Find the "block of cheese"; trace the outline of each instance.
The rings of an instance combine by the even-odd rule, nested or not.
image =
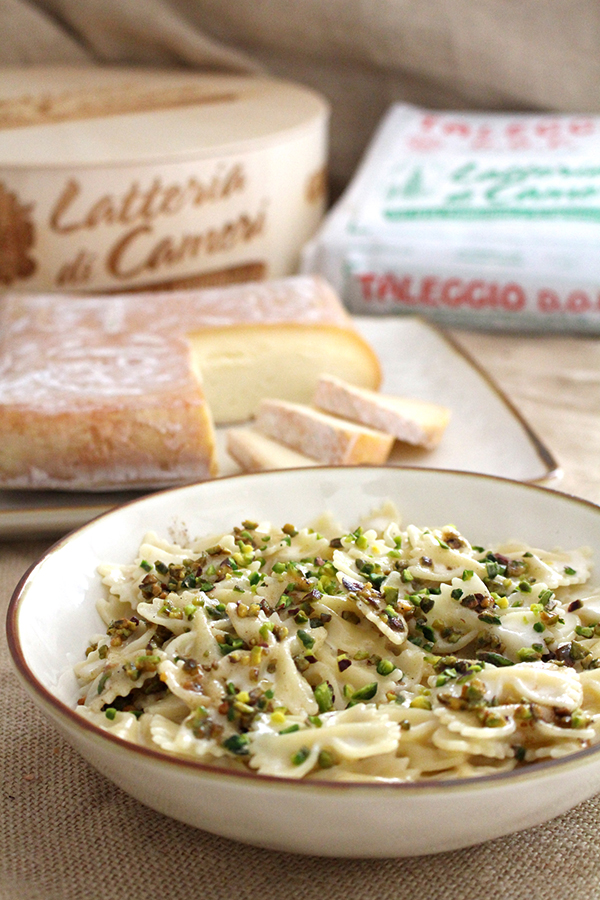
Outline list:
[[[317,465],[317,461],[288,447],[281,443],[268,437],[252,427],[229,428],[226,435],[226,447],[228,452],[244,471],[262,471],[276,469],[303,468]]]
[[[392,435],[398,440],[429,449],[438,445],[450,419],[450,409],[441,405],[416,399],[389,395],[357,387],[332,376],[320,376],[313,400],[314,405],[323,410],[382,431]]]
[[[381,370],[376,354],[354,327],[338,296],[324,280],[318,277],[297,276],[283,279],[197,291],[159,292],[119,295],[98,298],[10,295],[11,317],[24,317],[21,327],[41,333],[54,342],[61,332],[84,333],[96,341],[96,332],[141,332],[187,334],[195,358],[202,371],[203,389],[216,424],[241,422],[253,416],[261,399],[268,396],[302,402],[310,402],[319,374],[329,373],[355,384],[373,389],[381,383]]]
[[[386,462],[394,441],[392,436],[322,412],[307,405],[268,399],[260,403],[256,419],[256,427],[266,435],[283,442],[290,447],[325,464],[336,465],[381,464]]]
[[[267,357],[294,335],[298,346],[336,335],[341,351],[332,350],[308,380],[299,372],[303,399],[309,399],[318,375],[348,358],[350,346],[359,361],[349,379],[376,387],[380,376],[376,355],[355,330],[335,293],[320,279],[302,277],[202,291],[87,297],[5,294],[0,307],[0,487],[100,490],[163,486],[211,477],[217,470],[212,404],[231,391],[233,371],[239,394],[244,394],[244,382],[253,370],[248,364],[249,335],[259,330],[267,335],[255,348],[257,359],[267,366]],[[221,408],[221,415],[227,419],[246,418],[254,411],[262,390],[278,390],[281,397],[296,390],[294,360],[283,362],[279,384],[259,381],[260,389],[246,392],[246,406],[238,404],[234,415]],[[232,342],[224,338],[232,332],[240,343],[240,360],[232,359]],[[219,364],[224,355],[228,364],[221,378]],[[208,374],[211,392],[202,385]],[[190,328],[195,333],[189,342],[185,334]]]
[[[102,490],[119,487],[136,488],[168,485],[207,478],[216,473],[217,467],[213,421],[188,347],[181,337],[165,342],[160,334],[85,334],[77,331],[61,333],[56,341],[41,341],[39,335],[23,333],[20,340],[2,342],[0,365],[0,481],[2,487]]]

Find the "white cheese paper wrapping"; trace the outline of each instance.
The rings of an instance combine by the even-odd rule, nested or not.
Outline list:
[[[330,213],[315,239],[304,249],[303,270],[323,273],[341,293],[350,311],[360,314],[420,313],[451,325],[525,330],[600,330],[600,118],[586,115],[561,115],[433,112],[407,105],[393,105],[382,122],[348,190]]]
[[[32,67],[0,71],[0,287],[24,291],[112,291],[200,287],[284,276],[296,270],[301,247],[316,229],[324,212],[328,106],[317,94],[296,85],[267,78],[114,68]]]

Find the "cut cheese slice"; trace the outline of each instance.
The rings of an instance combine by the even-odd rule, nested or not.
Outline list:
[[[308,400],[324,364],[308,381],[302,367],[277,355],[278,347],[297,347],[297,357],[316,367],[316,360],[301,349],[307,344],[318,346],[335,373],[335,362],[350,360],[353,367],[347,379],[376,387],[380,369],[372,349],[359,337],[336,294],[320,278],[302,277],[204,291],[136,294],[87,298],[49,295],[5,295],[0,308],[0,487],[100,490],[164,486],[208,478],[217,471],[212,403],[220,410],[219,419],[249,418],[264,393],[279,386],[279,396],[289,394]],[[262,381],[260,368],[273,353],[281,362],[280,385],[274,384],[275,372]],[[220,399],[237,394],[246,399],[231,411]],[[248,334],[265,336],[252,347]],[[258,386],[244,386],[253,377]],[[185,336],[188,329],[194,332],[190,342]]]
[[[450,410],[443,406],[429,402],[383,394],[354,386],[334,377],[322,376],[318,382],[313,401],[318,408],[393,435],[396,439],[429,449],[434,448],[439,443],[450,419]]]
[[[244,471],[263,471],[277,469],[302,468],[317,465],[317,461],[286,446],[268,437],[251,427],[229,428],[226,437],[226,446],[228,452]]]
[[[394,441],[393,437],[382,432],[326,414],[306,405],[283,401],[266,399],[261,402],[256,419],[256,427],[267,436],[280,440],[290,447],[325,464],[337,465],[380,464],[386,462]]]

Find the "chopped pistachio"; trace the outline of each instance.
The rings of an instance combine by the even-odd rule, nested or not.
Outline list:
[[[432,709],[432,705],[430,699],[424,696],[416,696],[410,703],[410,708],[416,708],[430,710]]]
[[[539,659],[541,654],[532,647],[530,648],[525,647],[518,650],[517,654],[521,662],[533,662]]]
[[[328,750],[321,750],[318,756],[318,763],[319,767],[323,769],[327,769],[333,767],[336,763],[336,758],[332,752]]]
[[[395,664],[391,660],[387,659],[381,659],[377,665],[376,669],[377,673],[383,676],[387,676],[391,674],[396,668]]]
[[[298,629],[297,636],[304,646],[308,649],[312,649],[315,643],[315,639],[304,630],[302,629]]]
[[[305,747],[301,747],[297,752],[293,754],[291,758],[292,764],[298,766],[304,763],[309,756],[310,752],[309,748]]]
[[[234,734],[223,741],[223,747],[236,755],[249,755],[249,740],[247,736],[242,734]]]
[[[333,691],[330,685],[326,682],[322,682],[314,688],[314,694],[320,713],[324,713],[330,711],[333,706]]]
[[[350,705],[354,705],[362,702],[366,702],[374,698],[378,690],[379,686],[377,682],[372,682],[354,691],[350,697]]]

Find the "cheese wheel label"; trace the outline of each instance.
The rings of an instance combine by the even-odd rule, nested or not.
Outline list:
[[[15,290],[96,291],[116,292],[156,288],[206,286],[285,275],[295,271],[301,247],[315,230],[324,211],[327,109],[319,98],[302,88],[264,79],[217,76],[173,76],[163,84],[160,77],[109,73],[109,85],[102,84],[102,72],[85,73],[92,83],[77,90],[74,70],[62,71],[54,92],[40,86],[30,95],[13,87],[0,102],[0,284]],[[38,149],[46,136],[49,144],[46,156]],[[292,106],[280,115],[276,107],[286,101]],[[21,138],[24,159],[18,158]]]

